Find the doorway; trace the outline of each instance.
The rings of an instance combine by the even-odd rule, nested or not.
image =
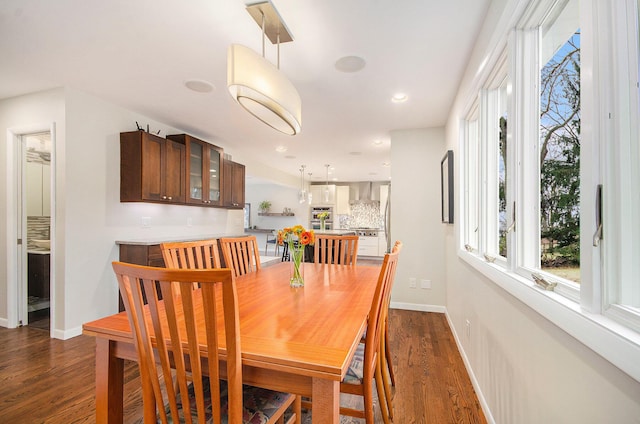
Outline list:
[[[13,159],[7,173],[8,183],[8,204],[14,206],[8,216],[8,234],[16,243],[9,245],[7,260],[9,264],[15,264],[7,269],[8,284],[7,288],[8,328],[27,325],[49,331],[50,336],[54,337],[54,297],[54,254],[55,214],[53,206],[55,197],[54,190],[54,170],[55,123],[48,126],[35,126],[18,130],[9,130],[11,142],[7,153]]]
[[[26,134],[22,136],[23,160],[24,165],[22,191],[23,200],[20,204],[24,207],[21,215],[26,225],[26,235],[27,275],[23,277],[22,287],[26,287],[26,323],[23,316],[23,324],[50,331],[51,298],[50,294],[51,222],[51,132],[45,132]],[[24,297],[20,301],[23,305]]]

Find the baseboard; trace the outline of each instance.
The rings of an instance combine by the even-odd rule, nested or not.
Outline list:
[[[393,309],[398,309],[415,311],[426,312],[442,313],[446,313],[446,307],[439,305],[432,305],[418,304],[398,302],[391,302],[389,306]]]
[[[78,327],[68,330],[57,330],[57,329],[53,331],[53,338],[63,340],[65,340],[82,335],[82,327]]]
[[[475,375],[468,359],[448,313],[445,307],[445,315],[459,351],[466,369],[468,373],[477,396],[486,419],[489,424],[496,424],[495,420],[492,415],[490,409],[482,392],[478,381]]]
[[[0,318],[0,327],[9,328],[9,323],[8,319]]]

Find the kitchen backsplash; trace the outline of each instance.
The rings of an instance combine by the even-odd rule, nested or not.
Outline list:
[[[339,215],[339,222],[340,228],[382,228],[383,221],[383,217],[380,213],[380,201],[375,201],[371,202],[354,203],[350,205],[351,215]]]
[[[44,250],[39,248],[33,244],[32,240],[46,240],[50,239],[50,216],[27,216],[27,250]]]

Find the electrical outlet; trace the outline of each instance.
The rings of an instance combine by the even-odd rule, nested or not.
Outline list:
[[[471,330],[471,325],[470,320],[466,319],[465,323],[466,329],[466,334],[467,338],[470,338]]]
[[[409,288],[416,288],[416,278],[412,277],[410,278],[409,279]]]
[[[149,217],[141,217],[141,224],[142,228],[150,228],[151,226],[151,218]]]
[[[421,288],[422,289],[431,289],[431,280],[423,279],[420,280]]]

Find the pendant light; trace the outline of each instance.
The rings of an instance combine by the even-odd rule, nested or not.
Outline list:
[[[328,179],[329,169],[330,165],[328,164],[325,165],[326,169],[326,184],[324,194],[324,201],[325,203],[329,203],[329,186]]]
[[[308,204],[311,205],[312,203],[312,199],[311,184],[311,180],[312,174],[310,171],[308,174],[309,178],[308,179],[309,183],[308,196]]]
[[[301,188],[299,192],[299,196],[298,196],[300,205],[305,203],[307,198],[307,194],[304,182],[304,170],[306,166],[305,165],[301,165],[300,171],[301,175]]]
[[[301,99],[295,87],[279,69],[279,61],[280,43],[294,41],[291,35],[271,2],[264,2],[247,6],[247,10],[262,29],[262,56],[247,47],[233,43],[228,50],[227,84],[231,96],[246,110],[260,120],[275,129],[289,135],[297,135],[301,129]],[[278,47],[278,63],[277,67],[265,59],[265,36]]]

